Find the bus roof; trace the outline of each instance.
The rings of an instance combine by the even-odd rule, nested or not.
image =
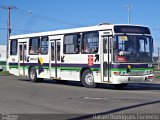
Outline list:
[[[20,39],[34,37],[45,36],[49,36],[60,35],[72,33],[84,32],[91,31],[95,31],[99,30],[98,31],[110,29],[111,30],[113,30],[114,26],[124,26],[122,25],[127,26],[136,26],[147,27],[145,26],[140,25],[124,24],[110,24],[106,23],[108,24],[100,24],[96,26],[83,27],[79,28],[66,29],[62,30],[49,31],[45,32],[40,32],[27,34],[15,35],[10,36],[10,39]]]

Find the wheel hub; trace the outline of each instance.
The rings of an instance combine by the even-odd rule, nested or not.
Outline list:
[[[35,78],[35,72],[33,71],[31,71],[31,75],[30,76],[33,81]]]
[[[86,75],[85,80],[88,85],[92,85],[94,81],[93,77],[94,76],[90,73]]]

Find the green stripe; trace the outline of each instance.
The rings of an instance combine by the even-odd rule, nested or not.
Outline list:
[[[68,70],[79,71],[81,70],[81,68],[75,67],[58,67],[58,69],[64,70]]]
[[[91,68],[92,71],[100,71],[100,68]]]
[[[128,69],[124,68],[111,68],[111,71],[126,71]],[[142,71],[147,70],[153,70],[153,68],[131,68],[131,70],[144,70]]]
[[[6,65],[6,61],[0,61],[0,65]]]
[[[57,69],[64,70],[68,70],[69,71],[70,70],[75,71],[79,71],[83,68],[79,67],[57,67]],[[144,70],[142,71],[149,70],[153,70],[153,68],[131,68],[131,70],[134,70],[132,71],[137,70],[141,71]],[[126,68],[111,68],[111,71],[126,71]],[[93,71],[100,71],[100,68],[89,68]],[[18,68],[18,65],[10,65],[9,68]],[[43,69],[49,69],[49,66],[43,66]],[[26,69],[27,67],[27,69],[31,66],[25,66]],[[20,66],[20,69],[23,69],[23,66]],[[51,67],[51,69],[55,69],[55,67]],[[38,69],[38,66],[35,66],[36,69]]]
[[[18,66],[16,65],[10,65],[9,68],[18,68]]]
[[[49,69],[49,66],[43,66],[42,65],[43,69]]]
[[[75,71],[79,71],[83,68],[79,67],[59,67],[56,69],[65,70],[70,70]],[[92,71],[99,71],[101,69],[95,68],[91,68]]]
[[[131,70],[153,70],[153,68],[131,68]]]
[[[65,70],[70,71],[70,70],[75,71],[79,71],[83,68],[79,67],[57,67],[57,69],[61,70]],[[16,68],[23,69],[23,66],[18,67],[17,65],[10,65],[9,68]],[[98,71],[101,69],[99,68],[89,68],[93,71]],[[49,69],[49,67],[47,66],[43,66],[43,69]],[[25,66],[25,70],[27,67],[27,69],[31,66]],[[54,68],[56,67],[51,67],[52,70],[56,69]],[[38,69],[38,66],[35,66],[36,69]]]

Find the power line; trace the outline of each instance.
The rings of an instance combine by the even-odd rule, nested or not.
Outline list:
[[[5,19],[1,18],[0,19],[0,20],[7,21]]]
[[[11,30],[16,31],[27,32],[32,33],[37,31],[35,31],[27,30],[19,29],[13,29]]]
[[[153,36],[153,39],[160,39],[160,38],[154,38]]]
[[[152,29],[150,30],[155,30],[159,31],[160,29],[160,28],[155,28],[157,29]]]
[[[10,30],[15,31],[28,32],[32,32],[32,33],[37,31],[26,30],[22,29],[12,29]],[[7,28],[0,27],[0,30],[7,30]]]
[[[4,27],[0,27],[0,29],[8,29]]]
[[[72,22],[67,21],[57,18],[49,17],[34,13],[31,11],[29,11],[18,8],[16,12],[20,14],[27,15],[33,17],[37,19],[39,19],[47,21],[53,21],[51,22],[55,21],[54,22],[66,25],[78,27],[83,27],[87,25],[84,25]]]

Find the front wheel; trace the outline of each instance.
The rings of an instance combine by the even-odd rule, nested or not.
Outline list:
[[[29,77],[30,81],[35,82],[43,82],[44,79],[42,78],[37,78],[37,73],[35,68],[33,66],[31,69],[30,67],[29,73]]]
[[[94,82],[94,77],[92,71],[88,70],[85,70],[82,75],[82,77],[81,81],[83,85],[87,88],[94,88],[98,85],[95,83]]]

